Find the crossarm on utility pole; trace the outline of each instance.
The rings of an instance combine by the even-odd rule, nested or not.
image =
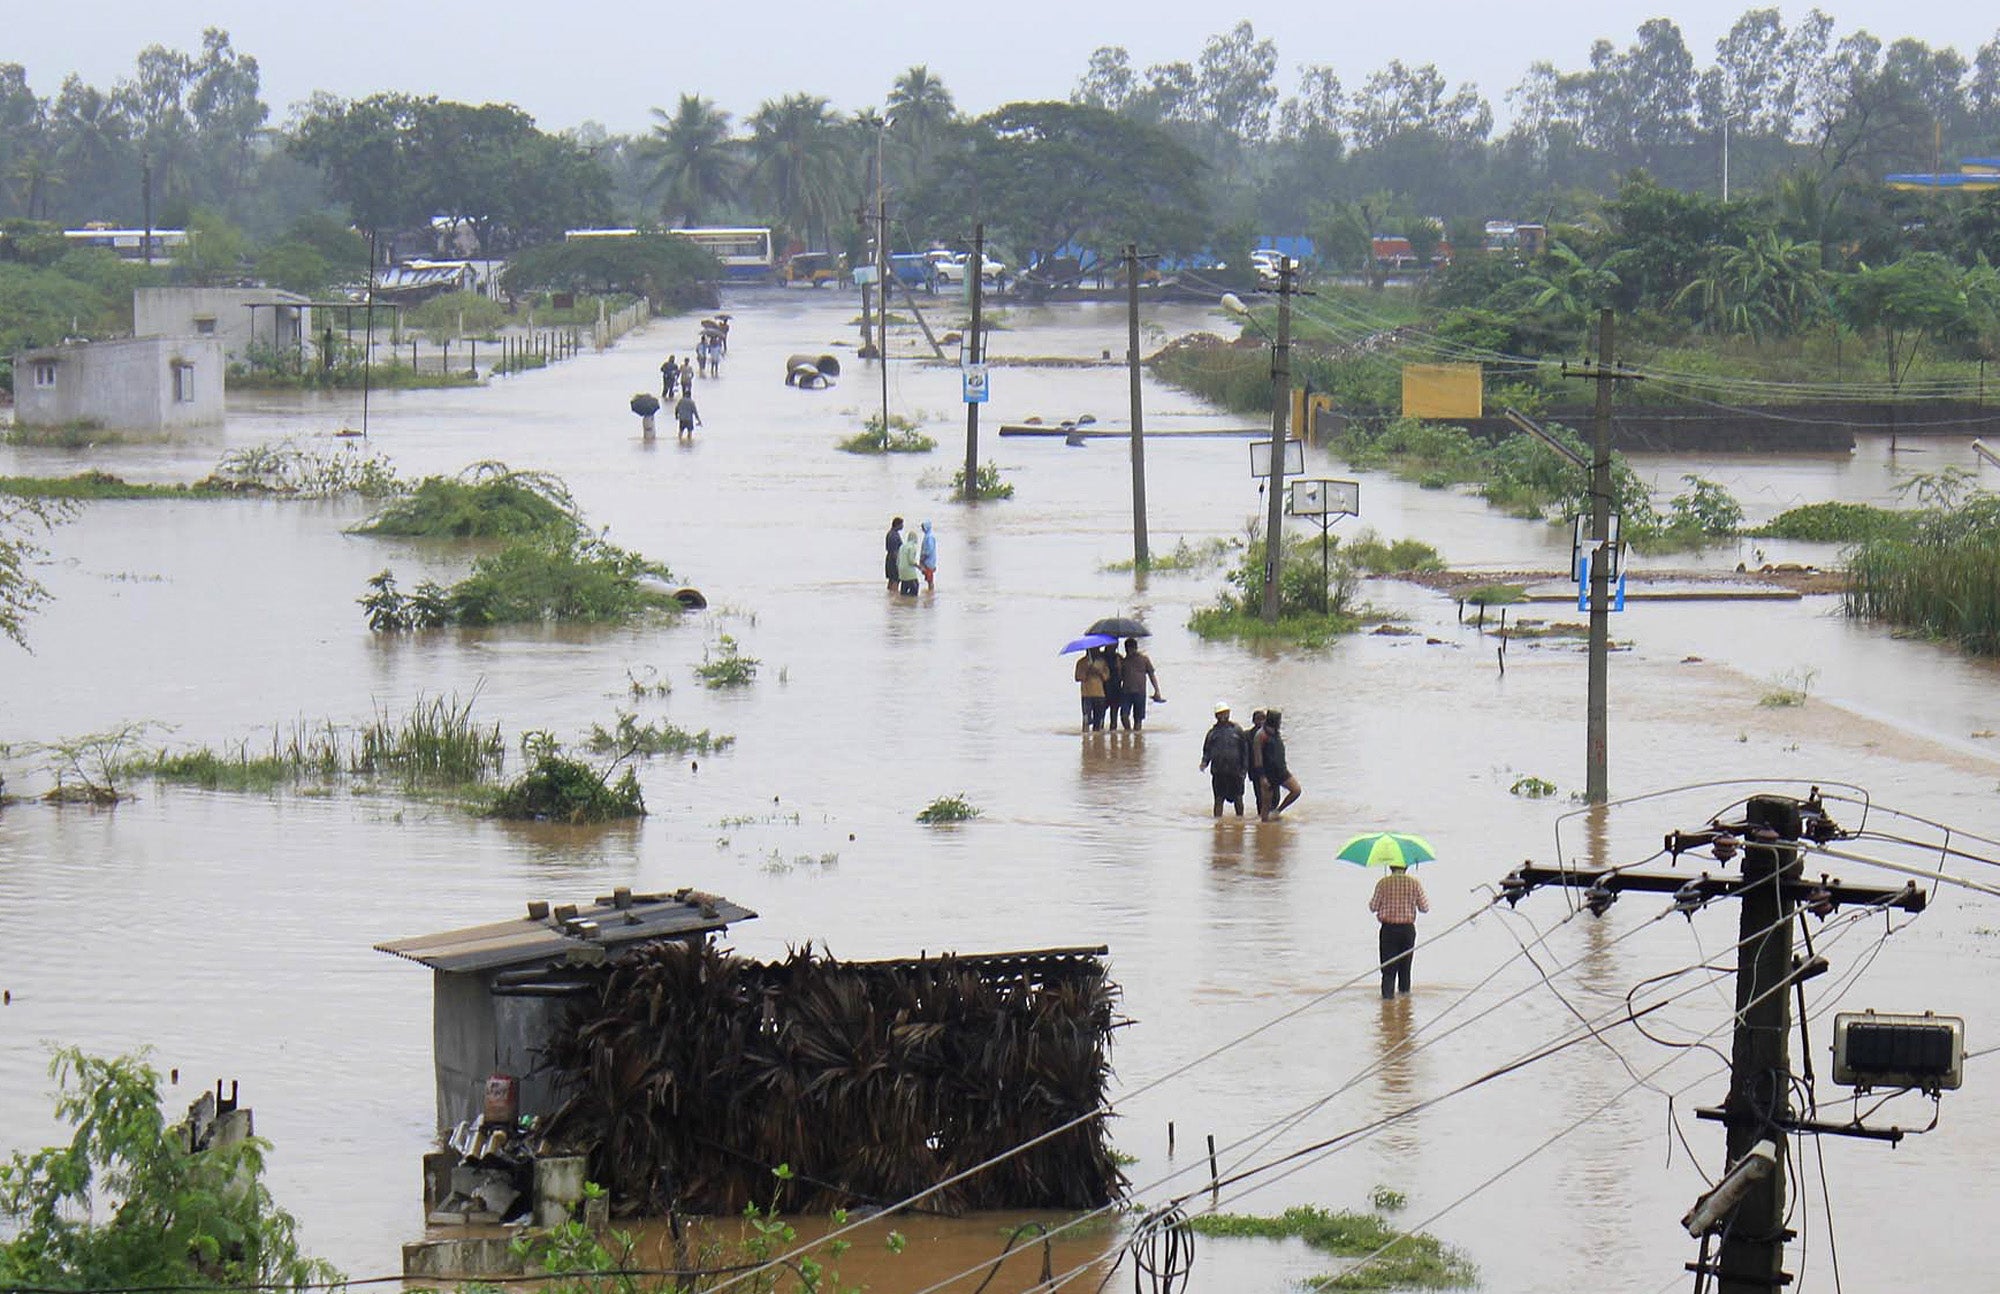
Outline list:
[[[1684,894],[1701,904],[1742,893],[1752,883],[1741,877],[1703,872],[1694,876],[1599,869],[1550,868],[1525,864],[1514,870],[1502,884],[1502,896],[1512,902],[1534,889],[1549,885],[1601,890],[1613,893],[1628,891]],[[1788,880],[1781,884],[1796,905],[1816,911],[1826,905],[1891,907],[1914,913],[1925,910],[1927,895],[1912,882],[1896,888],[1849,885],[1837,879],[1824,876],[1817,880]]]

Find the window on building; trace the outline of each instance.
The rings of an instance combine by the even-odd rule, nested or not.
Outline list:
[[[217,320],[212,317],[197,317],[194,321],[194,327],[196,334],[206,336],[215,334],[217,329]]]
[[[53,388],[57,383],[57,364],[53,361],[34,361],[33,368],[33,383],[38,388]]]
[[[173,365],[173,379],[174,399],[176,403],[192,403],[195,399],[194,365],[182,363]]]

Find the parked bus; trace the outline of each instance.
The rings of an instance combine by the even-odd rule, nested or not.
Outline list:
[[[772,283],[778,280],[778,262],[773,253],[772,231],[766,227],[702,227],[671,229],[664,232],[685,238],[710,252],[722,265],[725,279],[734,282]],[[567,240],[636,236],[641,231],[631,228],[571,229],[565,235]]]
[[[130,261],[146,261],[146,230],[87,226],[79,229],[63,230],[63,236],[77,246],[99,248],[113,251],[122,259]],[[151,232],[151,261],[155,264],[171,264],[175,256],[187,248],[189,236],[186,230],[154,228]]]

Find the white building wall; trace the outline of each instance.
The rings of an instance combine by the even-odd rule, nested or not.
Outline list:
[[[218,424],[224,420],[224,350],[220,337],[142,337],[127,340],[73,344],[26,351],[15,357],[15,419],[21,427],[53,427],[83,423],[111,431],[158,431]]]
[[[310,345],[311,323],[307,297],[275,289],[162,287],[137,289],[134,293],[134,335],[140,337],[174,337],[213,336],[221,341],[228,362],[241,362],[253,346],[295,351],[302,338]]]

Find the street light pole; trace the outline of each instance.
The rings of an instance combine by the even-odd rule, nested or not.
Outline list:
[[[1290,295],[1293,287],[1294,261],[1281,255],[1278,266],[1278,319],[1272,359],[1272,426],[1262,619],[1274,624],[1280,616],[1280,587],[1283,551],[1283,501],[1287,424],[1290,402]]]

